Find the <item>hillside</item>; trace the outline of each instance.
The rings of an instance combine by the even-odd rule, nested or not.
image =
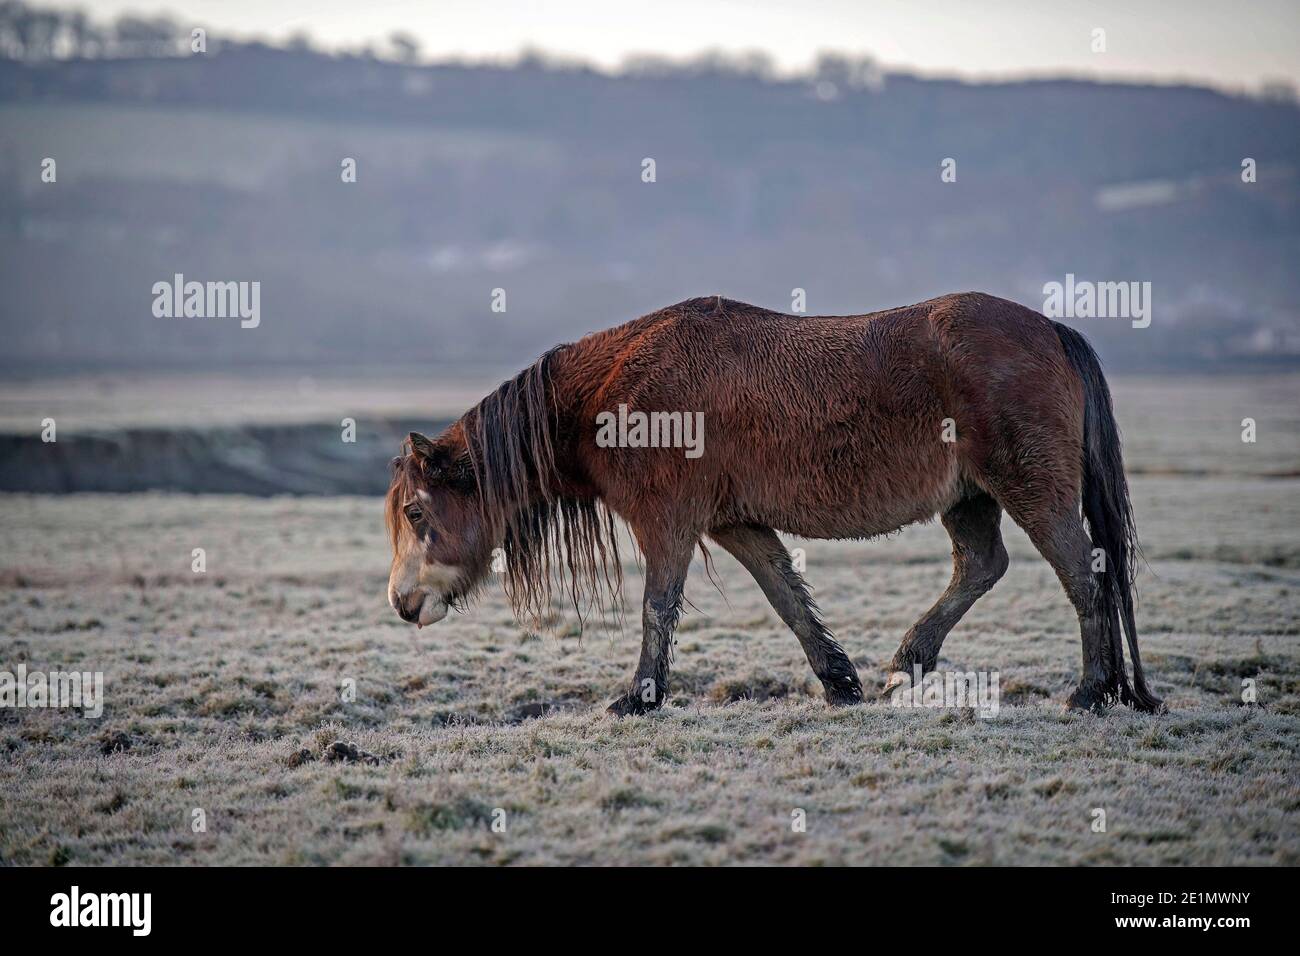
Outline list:
[[[613,76],[533,58],[511,66],[409,65],[365,57],[229,43],[206,54],[0,61],[0,328],[7,364],[206,366],[350,361],[523,362],[551,344],[693,295],[717,292],[789,311],[793,288],[805,289],[809,313],[863,312],[963,289],[982,289],[1042,308],[1044,284],[1065,278],[1152,282],[1153,325],[1136,331],[1123,319],[1078,320],[1112,366],[1141,369],[1293,367],[1300,352],[1300,111],[1294,102],[1237,97],[1194,87],[1118,85],[1071,80],[974,84],[868,71],[865,64],[828,58],[809,76],[780,79],[732,65],[644,67]],[[262,321],[255,330],[224,320],[154,318],[151,287],[179,273],[188,279],[260,281]],[[44,157],[57,160],[57,183],[40,180]],[[341,182],[343,159],[357,160],[357,182]],[[1240,179],[1245,156],[1257,161],[1257,182]],[[956,159],[956,182],[939,179],[943,159]],[[506,312],[490,309],[496,288],[506,290]],[[655,182],[641,181],[645,158],[655,160]]]

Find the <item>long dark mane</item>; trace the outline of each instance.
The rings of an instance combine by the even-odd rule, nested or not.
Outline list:
[[[505,592],[516,616],[541,624],[554,615],[553,594],[556,585],[564,588],[581,621],[590,610],[621,609],[622,571],[614,515],[597,500],[566,495],[564,479],[556,465],[557,437],[561,425],[549,374],[555,356],[565,345],[548,351],[531,366],[497,388],[464,416],[462,422],[478,491],[482,518],[496,540],[502,541],[505,557]]]

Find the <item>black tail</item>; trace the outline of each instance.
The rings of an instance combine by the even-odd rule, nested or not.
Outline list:
[[[1110,393],[1096,353],[1080,333],[1060,323],[1053,323],[1067,356],[1084,384],[1085,399],[1082,512],[1094,544],[1104,552],[1106,565],[1102,579],[1101,596],[1110,649],[1118,684],[1113,690],[1121,701],[1144,711],[1159,712],[1164,704],[1148,690],[1139,655],[1134,610],[1134,579],[1140,554],[1123,462],[1119,432],[1114,417]],[[1130,688],[1124,666],[1120,630],[1121,621],[1132,664],[1134,686]]]

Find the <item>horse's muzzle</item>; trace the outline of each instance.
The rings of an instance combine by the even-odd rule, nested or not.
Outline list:
[[[389,591],[389,602],[401,619],[409,623],[413,623],[420,627],[436,623],[444,618],[448,611],[448,601],[422,589],[418,589],[404,596],[399,595],[395,592]]]

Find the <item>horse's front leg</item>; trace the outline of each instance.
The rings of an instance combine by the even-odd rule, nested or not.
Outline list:
[[[608,713],[618,716],[644,713],[662,706],[667,694],[673,635],[679,617],[684,585],[694,545],[694,540],[676,542],[666,545],[642,545],[646,560],[646,582],[643,603],[643,636],[640,658],[632,683],[627,692],[609,706]]]

